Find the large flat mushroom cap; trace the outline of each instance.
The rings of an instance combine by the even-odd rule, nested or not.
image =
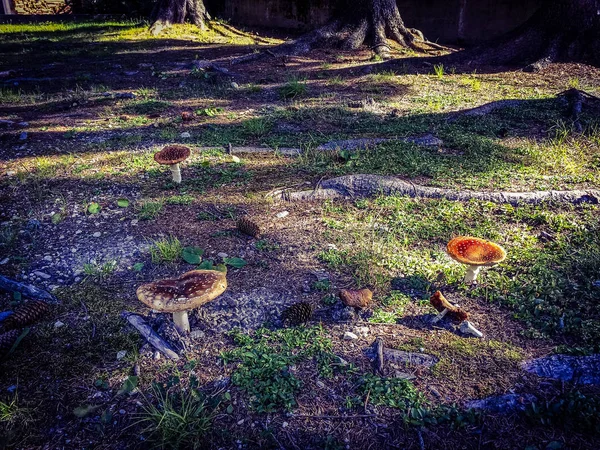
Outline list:
[[[506,258],[506,251],[500,246],[492,242],[479,238],[467,236],[460,236],[451,240],[447,246],[447,252],[452,258],[461,263],[471,265],[490,266],[498,263],[502,261]]]
[[[158,281],[140,286],[136,292],[138,299],[151,308],[163,312],[175,312],[184,311],[196,308],[216,298],[227,289],[226,273],[212,270],[194,270],[186,273],[177,278]]]
[[[161,150],[154,154],[154,159],[157,163],[161,164],[170,165],[176,164],[183,161],[188,158],[190,154],[190,150],[188,147],[181,145],[170,145],[165,147]]]

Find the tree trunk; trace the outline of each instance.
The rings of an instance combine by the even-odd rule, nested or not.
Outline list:
[[[524,64],[527,71],[536,71],[555,61],[581,61],[600,62],[600,0],[545,0],[539,10],[524,24],[516,30],[490,44],[453,55],[449,59],[456,59],[460,62],[467,60],[480,64],[502,65],[507,64]]]
[[[420,50],[414,43],[417,39],[434,48],[440,48],[435,44],[427,42],[419,30],[406,28],[397,6],[396,0],[339,0],[334,18],[324,26],[305,35],[290,43],[284,44],[272,50],[270,54],[283,55],[296,55],[305,53],[318,46],[339,46],[343,48],[353,50],[368,42],[377,55],[388,56],[390,49],[388,39],[392,39],[402,46]],[[257,58],[255,57],[240,59],[239,63]]]
[[[153,24],[149,30],[155,35],[159,34],[162,30],[169,27],[173,24],[182,24],[188,21],[196,25],[203,30],[205,29],[205,20],[210,19],[202,0],[159,0],[156,5],[152,15]]]

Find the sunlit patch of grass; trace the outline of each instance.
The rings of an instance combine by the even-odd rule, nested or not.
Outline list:
[[[169,236],[169,237],[153,240],[149,249],[152,261],[154,263],[174,262],[180,258],[183,247],[179,239],[173,236]]]
[[[163,208],[164,204],[164,200],[160,199],[152,201],[150,200],[145,200],[140,202],[136,207],[138,217],[142,220],[150,220],[156,218]]]
[[[435,282],[441,271],[447,284],[461,290],[465,295],[503,304],[513,309],[515,317],[523,321],[532,333],[539,335],[565,334],[576,337],[586,346],[597,346],[596,335],[600,333],[600,317],[592,311],[600,295],[590,282],[600,270],[600,216],[596,205],[571,206],[525,205],[519,207],[474,201],[466,203],[443,200],[412,199],[403,197],[382,197],[371,201],[368,208],[357,210],[347,204],[345,211],[328,213],[331,218],[348,224],[343,230],[326,230],[337,248],[321,252],[319,258],[333,268],[352,274],[360,285],[374,285],[384,289],[398,273],[423,280],[427,284]],[[446,254],[445,245],[455,235],[472,235],[498,242],[507,249],[508,257],[502,264],[483,272],[478,288],[471,289],[463,286],[464,268],[453,262]],[[375,319],[389,320],[392,309],[382,308]],[[538,235],[542,230],[554,236],[551,241],[539,240]]]

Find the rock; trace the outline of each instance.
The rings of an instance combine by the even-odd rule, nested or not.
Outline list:
[[[64,326],[65,324],[59,320],[57,320],[54,325],[55,328],[59,328]]]
[[[409,380],[415,379],[417,377],[414,375],[409,373],[397,371],[392,375],[396,378],[399,378]]]
[[[45,280],[49,279],[52,277],[44,272],[38,271],[34,271],[33,274]]]
[[[431,134],[427,134],[420,137],[408,137],[400,140],[406,142],[413,143],[419,145],[429,147],[439,147],[443,145],[443,141],[435,136]]]
[[[326,387],[324,383],[322,381],[318,380],[315,383],[317,387],[322,388],[320,389],[324,389]]]
[[[127,352],[126,350],[122,350],[118,352],[116,356],[116,359],[119,360],[123,359],[127,354]]]
[[[180,135],[180,137],[184,139],[191,138],[191,134],[188,132],[182,132]]]
[[[0,265],[4,265],[8,263],[11,260],[9,259],[11,258],[8,257],[4,258],[4,259],[0,261]]]
[[[153,355],[153,359],[156,360],[160,360],[161,356],[160,352],[157,350],[155,351],[154,351]]]
[[[311,272],[313,276],[314,275],[316,277],[317,281],[329,281],[330,278],[328,273],[326,271],[320,270],[316,270]]]
[[[417,365],[427,367],[431,367],[437,363],[440,360],[435,356],[423,353],[408,352],[384,347],[383,351],[385,359],[391,362],[405,365],[403,364]],[[373,347],[373,346],[369,346],[364,352],[375,357]]]
[[[236,90],[238,90],[240,88],[238,84],[239,83],[233,82],[232,81],[231,86],[232,88]]]
[[[373,293],[369,289],[351,290],[344,289],[340,291],[339,296],[343,303],[347,306],[357,308],[365,308],[371,302]]]
[[[114,98],[121,99],[132,99],[136,98],[136,95],[134,93],[128,92],[126,93],[116,93],[114,94]]]
[[[101,232],[94,232],[92,236],[96,238],[100,237],[101,236]]]
[[[508,395],[494,396],[479,400],[472,400],[467,402],[465,406],[468,409],[480,409],[485,410],[491,413],[509,413],[519,411],[524,411],[527,405],[534,402],[538,399],[530,394],[526,394],[522,395],[518,394],[506,394]]]
[[[43,260],[49,262],[51,262],[52,261],[52,257],[49,255],[45,255],[47,256],[44,256]]]
[[[346,340],[357,340],[358,338],[358,336],[352,332],[346,331],[344,334],[343,339]]]
[[[228,254],[223,252],[220,252],[216,255],[220,258],[227,258],[228,256]]]
[[[27,140],[28,136],[28,133],[26,132],[21,132],[19,136],[19,140],[23,141]]]
[[[336,321],[351,321],[356,319],[356,314],[353,307],[345,307],[340,309],[335,310],[332,314],[332,318]]]
[[[200,340],[204,338],[205,336],[205,335],[204,331],[200,330],[192,330],[190,334],[190,338],[194,340]]]
[[[577,384],[587,384],[596,385],[600,384],[600,353],[588,356],[553,355],[523,362],[521,367],[528,372],[541,377],[570,382]]]
[[[379,138],[359,138],[357,139],[343,140],[335,141],[331,141],[321,145],[316,148],[317,151],[353,150],[367,149],[375,146],[389,141],[389,139]]]
[[[27,222],[26,227],[26,229],[30,231],[38,230],[41,226],[41,222],[35,219],[31,219]]]
[[[278,218],[284,218],[289,215],[289,212],[287,211],[283,211],[276,214],[277,219]]]
[[[126,410],[122,409],[120,409],[119,412],[119,414],[123,415],[126,414]]]
[[[362,327],[356,327],[355,329],[356,333],[363,335],[365,335],[369,334],[369,327],[365,326],[360,326]]]
[[[6,174],[6,176],[11,177],[15,175],[16,175],[16,171],[7,171]]]

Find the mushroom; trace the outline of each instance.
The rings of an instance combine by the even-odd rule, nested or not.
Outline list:
[[[446,314],[455,322],[460,322],[466,320],[469,314],[456,305],[452,305],[444,296],[438,289],[430,298],[430,303],[439,313],[436,317],[432,319],[432,323],[436,323],[440,321]]]
[[[221,295],[227,287],[226,274],[220,271],[208,270],[194,270],[186,273],[177,278],[159,281],[140,286],[136,292],[138,299],[148,306],[157,311],[173,313],[173,320],[176,327],[180,332],[185,333],[190,331],[188,316],[188,311],[197,308]]]
[[[179,163],[187,159],[190,154],[190,150],[188,147],[181,145],[170,145],[165,147],[154,155],[154,159],[158,164],[169,165],[175,183],[180,184],[181,182],[181,176]]]
[[[502,261],[506,258],[506,251],[500,246],[494,243],[478,238],[466,236],[460,236],[451,240],[447,246],[447,251],[450,256],[457,261],[468,266],[464,281],[466,283],[474,283],[482,266],[492,266]]]
[[[482,333],[474,327],[472,323],[466,320],[461,323],[459,330],[464,334],[470,334],[478,338],[482,338],[483,337],[483,333]]]

